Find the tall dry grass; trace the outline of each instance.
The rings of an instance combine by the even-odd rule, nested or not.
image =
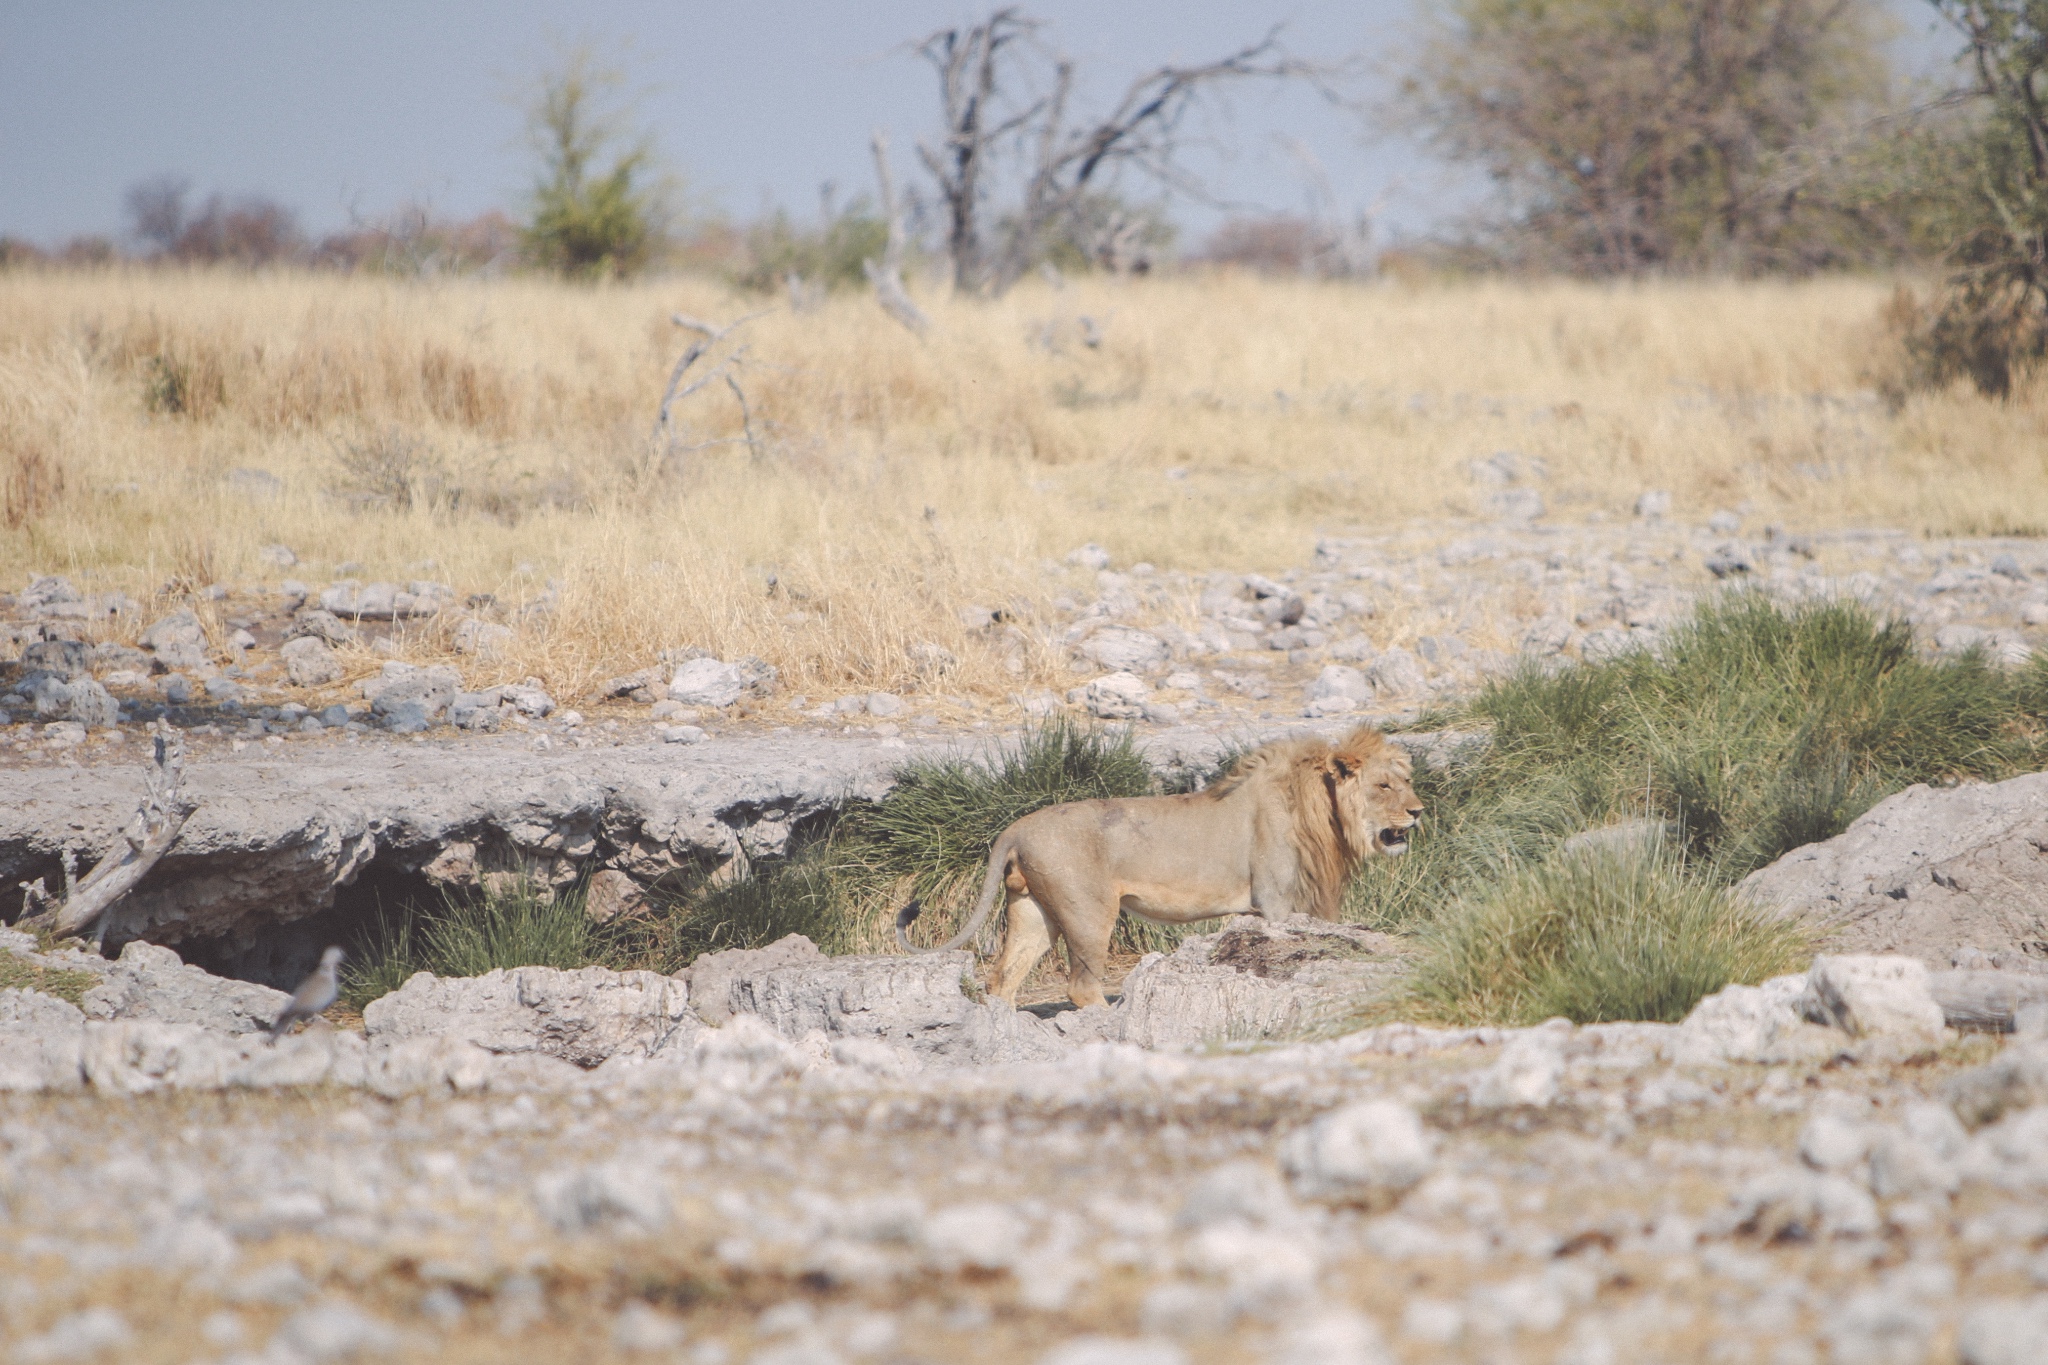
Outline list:
[[[656,447],[649,430],[681,344],[672,311],[725,321],[762,305],[697,279],[607,285],[111,269],[91,272],[0,272],[0,582],[46,571],[142,597],[170,585],[277,578],[257,551],[283,542],[305,561],[296,577],[433,578],[517,604],[555,584],[550,616],[526,618],[503,671],[573,688],[683,643],[768,657],[798,690],[914,685],[917,643],[943,644],[962,659],[946,688],[983,694],[1060,676],[1053,650],[970,638],[954,614],[970,601],[1030,613],[1064,583],[1039,565],[1088,539],[1163,568],[1272,568],[1305,562],[1317,534],[1484,513],[1464,463],[1506,448],[1547,461],[1552,518],[1621,517],[1642,488],[1672,489],[1682,518],[1740,502],[1805,525],[1866,520],[1951,532],[2048,528],[2041,392],[2003,406],[1958,393],[1922,396],[1894,415],[1871,392],[1889,346],[1877,322],[1890,282],[1358,285],[1223,278],[1029,284],[996,304],[928,298],[937,332],[921,343],[855,295],[806,314],[775,310],[736,334],[757,441],[743,444],[740,406],[717,384],[679,405],[682,452]]]

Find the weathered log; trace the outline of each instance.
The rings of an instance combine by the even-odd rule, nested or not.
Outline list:
[[[2039,974],[1990,970],[1953,970],[1928,974],[1929,989],[1941,1007],[1949,1027],[1967,1031],[2004,1033],[2014,1031],[2019,1010],[2030,1005],[2048,1009],[2048,973]]]
[[[108,852],[84,879],[72,885],[67,865],[67,893],[62,903],[23,922],[21,928],[47,931],[60,938],[76,935],[96,923],[103,937],[109,909],[136,886],[173,845],[198,803],[183,793],[184,749],[182,734],[160,720],[151,728],[154,741],[153,765],[146,775],[146,794],[120,845]]]

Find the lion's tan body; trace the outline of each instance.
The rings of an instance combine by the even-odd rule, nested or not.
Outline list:
[[[950,947],[969,940],[985,920],[999,891],[1005,895],[1009,926],[991,990],[1011,1004],[1024,978],[1057,936],[1068,944],[1070,998],[1079,1006],[1102,1003],[1109,944],[1120,911],[1167,923],[1182,923],[1235,913],[1336,918],[1345,883],[1362,859],[1375,852],[1400,852],[1421,811],[1410,784],[1408,756],[1376,731],[1362,726],[1336,745],[1312,738],[1270,744],[1241,761],[1231,775],[1190,795],[1082,801],[1049,807],[1018,820],[995,840],[976,913]]]

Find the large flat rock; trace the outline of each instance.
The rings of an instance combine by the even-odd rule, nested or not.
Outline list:
[[[371,861],[453,885],[469,884],[495,867],[559,874],[596,862],[647,880],[688,865],[706,866],[781,852],[793,829],[855,800],[882,796],[908,752],[880,741],[819,743],[815,738],[768,735],[694,746],[650,745],[536,752],[490,747],[366,746],[349,754],[188,764],[187,789],[200,804],[171,853],[118,908],[115,936],[166,943],[224,935],[297,919],[325,908]],[[0,884],[48,874],[68,845],[88,864],[113,843],[141,797],[144,770],[134,767],[44,767],[10,774],[15,789],[0,807]]]
[[[1757,899],[1786,913],[1807,915],[1823,928],[1830,952],[1912,954],[1934,967],[1994,967],[2009,970],[2048,970],[2048,773],[1944,789],[1917,784],[1882,801],[1834,839],[1796,849],[1747,878],[1741,886]]]

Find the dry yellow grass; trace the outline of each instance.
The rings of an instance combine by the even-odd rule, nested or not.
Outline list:
[[[855,295],[803,316],[776,310],[738,333],[759,442],[662,453],[649,430],[682,335],[671,311],[726,321],[763,304],[698,280],[587,288],[535,280],[441,281],[121,270],[0,273],[0,583],[47,571],[144,598],[167,585],[280,577],[256,552],[272,541],[293,547],[316,586],[352,562],[363,579],[433,578],[517,604],[558,583],[552,615],[526,623],[501,671],[573,689],[684,643],[769,658],[799,692],[911,684],[914,644],[930,639],[962,656],[952,690],[986,695],[1059,676],[1051,650],[1027,650],[1022,676],[954,619],[963,604],[1035,606],[1066,584],[1039,565],[1088,539],[1163,568],[1273,568],[1306,562],[1316,535],[1483,513],[1464,462],[1506,448],[1546,460],[1552,518],[1623,517],[1640,489],[1670,488],[1682,518],[1741,503],[1802,526],[1861,521],[1975,533],[2048,526],[2042,391],[2003,407],[1960,393],[1923,397],[1890,415],[1869,391],[1886,346],[1876,320],[1891,282],[1347,285],[1226,278],[1029,284],[994,305],[933,298],[936,335],[920,343]],[[740,436],[739,406],[717,385],[680,404],[686,444]],[[250,469],[279,480],[272,497],[250,489]],[[407,647],[430,655],[442,637],[427,631]]]

